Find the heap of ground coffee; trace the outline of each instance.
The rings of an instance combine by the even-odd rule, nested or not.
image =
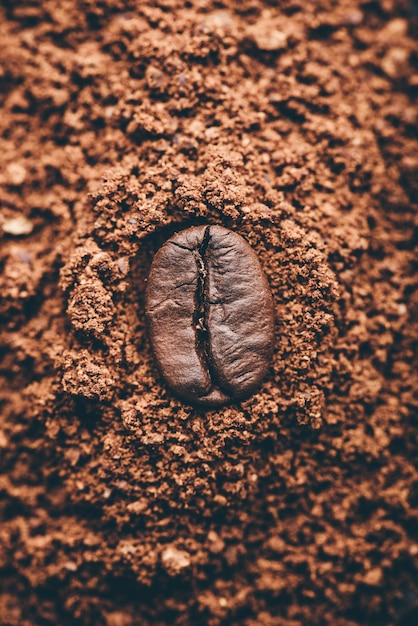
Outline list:
[[[417,88],[416,23],[409,0],[188,0],[20,0],[0,2],[0,619],[9,625],[127,626],[159,624],[216,626],[397,625],[416,622],[418,537],[416,328]],[[146,327],[146,286],[153,258],[173,233],[204,224],[223,226],[249,242],[265,272],[274,301],[274,351],[262,383],[247,399],[214,408],[188,405],[168,389],[156,365]]]

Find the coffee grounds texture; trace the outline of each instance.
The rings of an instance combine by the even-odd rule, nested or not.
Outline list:
[[[416,3],[403,0],[284,0],[280,2],[253,0],[120,0],[2,1],[0,10],[0,622],[8,626],[134,626],[139,624],[280,626],[331,625],[412,625],[418,615],[418,472],[416,346],[417,335],[416,256],[418,68]],[[153,254],[173,232],[197,224],[220,224],[242,235],[257,253],[272,290],[275,307],[275,349],[271,368],[260,390],[245,402],[211,411],[183,405],[164,385],[154,363],[144,321],[144,289]]]

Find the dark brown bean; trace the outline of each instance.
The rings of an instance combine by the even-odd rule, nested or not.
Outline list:
[[[154,257],[146,290],[146,312],[152,346],[161,373],[172,390],[189,403],[216,406],[243,399],[258,387],[270,364],[273,344],[273,304],[270,289],[255,252],[241,236],[220,226],[212,225],[192,227],[176,234],[164,244]]]

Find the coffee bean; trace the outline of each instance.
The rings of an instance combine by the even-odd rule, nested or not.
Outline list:
[[[274,326],[272,296],[265,276],[254,251],[241,236],[220,226],[208,225],[189,228],[176,234],[163,245],[154,257],[146,291],[146,312],[151,342],[158,366],[167,384],[179,397],[192,404],[217,406],[245,398],[258,387],[270,364],[272,354]]]

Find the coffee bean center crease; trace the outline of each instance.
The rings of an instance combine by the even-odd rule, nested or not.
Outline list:
[[[210,237],[210,227],[207,227],[201,244],[193,251],[196,260],[198,272],[197,285],[195,300],[195,313],[193,318],[194,326],[196,330],[196,348],[205,366],[211,375],[212,380],[215,385],[216,371],[211,372],[211,365],[210,344],[209,331],[207,323],[209,302],[207,297],[208,277],[208,272],[206,266],[206,254]]]

